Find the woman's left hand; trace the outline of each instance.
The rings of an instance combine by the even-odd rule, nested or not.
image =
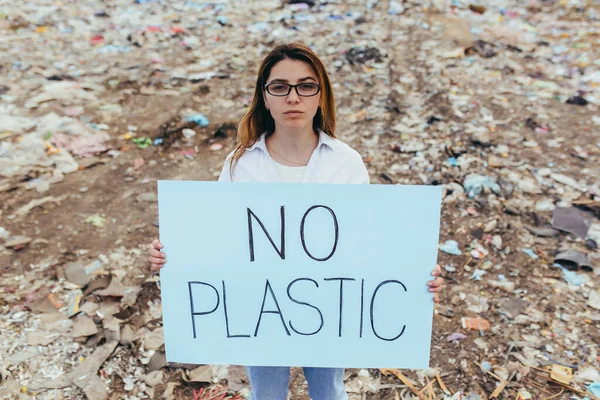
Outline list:
[[[439,292],[441,292],[443,288],[444,283],[444,279],[440,277],[441,273],[441,268],[439,264],[437,264],[433,271],[432,270],[431,275],[435,277],[435,279],[427,282],[427,284],[429,287],[429,292],[434,292],[434,301],[436,304],[440,302],[439,296]]]

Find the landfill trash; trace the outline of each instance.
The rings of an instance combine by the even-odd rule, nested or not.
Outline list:
[[[89,216],[84,220],[84,222],[89,223],[94,226],[97,227],[104,227],[105,219],[104,217],[98,214],[93,215]]]
[[[470,279],[480,281],[483,276],[484,275],[488,272],[487,271],[478,269],[476,269],[471,276]]]
[[[501,192],[500,186],[491,178],[489,177],[476,174],[471,174],[466,177],[463,183],[464,188],[469,198],[474,198],[480,195],[484,189],[489,189],[494,193],[499,195]]]
[[[535,260],[539,259],[539,257],[535,252],[535,251],[529,248],[524,248],[520,250],[531,258]]]
[[[588,390],[593,396],[600,397],[600,382],[594,382],[586,386]]]
[[[561,269],[564,277],[567,282],[575,286],[581,286],[592,279],[588,275],[577,273],[569,269],[564,267],[560,264],[553,264],[554,267]]]
[[[30,237],[22,236],[16,236],[12,237],[8,237],[4,243],[4,247],[9,248],[14,248],[15,250],[19,250],[23,248],[27,244],[31,243],[32,239]]]
[[[593,267],[587,256],[584,253],[571,249],[567,250],[558,254],[554,257],[554,262],[559,264],[571,270],[582,269],[592,271]]]
[[[533,397],[531,393],[526,389],[524,388],[520,388],[518,391],[518,395],[517,399],[520,400],[528,400],[533,399]]]
[[[550,227],[538,227],[526,225],[525,227],[528,231],[537,236],[542,237],[553,237],[559,234],[559,231],[556,230]]]
[[[492,287],[501,289],[509,293],[510,293],[514,292],[515,288],[515,283],[510,281],[489,280],[486,282]]]
[[[453,240],[448,240],[439,247],[441,251],[442,251],[449,254],[456,255],[462,255],[462,251],[459,248],[459,243]]]
[[[470,251],[471,256],[475,259],[481,259],[487,256],[489,253],[482,245],[478,244],[475,248]]]
[[[590,291],[588,298],[587,305],[597,310],[600,310],[600,291],[598,290],[592,290],[594,291]]]
[[[346,57],[348,61],[351,65],[358,64],[363,64],[372,61],[379,63],[383,61],[383,56],[379,49],[373,47],[363,48],[357,47],[353,47],[346,52]]]
[[[454,343],[460,342],[459,341],[467,338],[467,336],[461,333],[460,333],[457,332],[452,334],[447,337],[447,341]]]
[[[143,149],[147,148],[152,145],[152,141],[150,138],[144,137],[140,137],[138,138],[134,138],[133,137],[132,142],[136,144],[138,148]]]
[[[65,149],[77,156],[86,157],[90,157],[108,150],[104,143],[110,137],[98,135],[87,137],[73,137],[63,134],[54,134],[50,139],[51,143],[55,145],[56,147]]]
[[[209,125],[209,121],[207,117],[202,114],[192,114],[194,115],[189,115],[184,118],[186,119],[184,120],[193,122],[196,124],[201,127],[206,127]]]
[[[336,101],[337,136],[358,151],[375,182],[442,187],[439,259],[447,286],[434,313],[431,364],[437,372],[408,370],[385,375],[371,369],[348,369],[344,380],[352,398],[532,398],[589,398],[598,373],[597,325],[600,300],[596,279],[600,272],[600,140],[600,73],[597,40],[598,8],[594,1],[415,1],[320,2],[312,1],[215,2],[143,0],[33,2],[3,2],[0,20],[0,114],[0,247],[2,275],[0,359],[4,360],[0,397],[73,398],[190,398],[228,388],[228,396],[248,396],[249,382],[231,366],[205,369],[204,383],[185,382],[197,365],[167,365],[160,334],[162,326],[159,278],[149,271],[145,260],[148,242],[159,235],[155,179],[216,180],[225,155],[234,149],[237,124],[252,103],[258,62],[275,43],[301,40],[315,50],[330,72]],[[585,340],[587,352],[568,386],[559,386],[544,366],[581,361],[576,347]],[[309,398],[300,370],[292,369],[290,398]],[[460,318],[485,318],[490,330],[469,332],[457,325]],[[586,263],[560,254],[571,250],[585,255]],[[466,338],[447,341],[459,329]]]
[[[571,368],[556,364],[553,364],[551,371],[551,378],[566,385],[570,384],[573,377],[573,372]]]
[[[490,322],[485,319],[481,318],[477,318],[463,317],[461,320],[461,324],[464,329],[483,331],[491,329]]]
[[[559,230],[567,232],[582,238],[586,238],[589,229],[592,222],[593,218],[590,214],[575,207],[571,207],[569,208],[558,208],[553,212],[552,219],[552,224],[553,228]]]
[[[576,96],[569,97],[566,102],[567,104],[571,104],[581,106],[585,106],[589,104],[589,103],[585,98],[580,95],[576,95]]]
[[[102,268],[103,264],[100,260],[95,260],[88,264],[81,262],[74,262],[66,264],[64,268],[65,275],[67,280],[82,287],[86,286],[89,283],[94,279],[95,275],[102,271],[99,269]]]
[[[187,128],[182,130],[182,133],[186,140],[191,140],[196,134],[197,133],[193,130]]]

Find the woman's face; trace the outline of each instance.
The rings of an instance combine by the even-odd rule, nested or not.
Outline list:
[[[276,129],[302,129],[308,126],[312,127],[312,122],[320,104],[320,92],[315,85],[320,84],[314,71],[308,63],[297,60],[284,59],[273,66],[266,83],[269,89],[264,91],[265,104],[275,121]],[[291,89],[289,94],[285,95],[288,88],[285,84],[294,85],[302,85]]]

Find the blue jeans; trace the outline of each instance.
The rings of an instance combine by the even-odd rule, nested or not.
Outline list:
[[[290,367],[246,367],[251,387],[250,400],[286,400],[287,398],[290,375]],[[312,400],[349,400],[345,391],[343,378],[344,374],[344,368],[320,368],[304,367],[303,371],[308,384],[308,389],[309,395]]]

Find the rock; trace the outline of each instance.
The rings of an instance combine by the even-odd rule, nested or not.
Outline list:
[[[109,284],[106,288],[96,291],[95,294],[101,296],[111,296],[120,297],[124,296],[127,288],[119,281],[113,276]]]
[[[102,263],[98,260],[88,264],[86,264],[80,261],[78,262],[68,263],[65,267],[65,273],[67,280],[80,286],[83,287],[92,281],[96,272],[102,267]]]
[[[175,399],[174,394],[173,395],[175,389],[178,385],[178,383],[172,382],[168,382],[162,396],[162,399],[167,400],[173,400]]]
[[[212,383],[212,365],[203,365],[191,371],[187,371],[186,377],[185,375],[183,379],[189,382],[193,382]]]
[[[137,337],[133,329],[129,324],[126,324],[121,327],[120,334],[120,338],[119,343],[123,345],[128,345],[132,344],[136,339],[137,341]]]
[[[503,290],[509,293],[513,293],[515,289],[515,282],[505,281],[489,280],[488,283],[491,287],[498,288]]]
[[[15,353],[9,357],[10,363],[13,365],[17,365],[23,362],[33,358],[39,355],[40,352],[37,347],[28,347],[23,350]]]
[[[102,322],[104,330],[104,334],[107,341],[120,341],[120,320],[114,317],[110,317],[103,320]]]
[[[484,147],[488,147],[491,145],[491,141],[489,132],[487,130],[479,130],[472,133],[471,138],[473,144]]]
[[[558,182],[571,187],[582,192],[586,192],[588,187],[584,184],[578,182],[574,179],[570,177],[560,174],[553,173],[549,175],[553,179]]]
[[[55,341],[60,335],[57,333],[53,333],[42,331],[34,331],[32,332],[28,332],[26,336],[27,342],[30,346],[39,346],[37,345],[45,346]]]
[[[600,373],[595,367],[590,365],[580,370],[575,374],[574,379],[576,382],[588,384],[592,382],[600,382]]]
[[[0,398],[15,398],[12,396],[17,396],[19,391],[21,390],[22,386],[19,382],[13,379],[9,379],[4,381],[2,385],[4,388],[0,390]]]
[[[33,240],[29,237],[23,236],[16,236],[9,238],[5,241],[4,246],[4,247],[8,248],[12,248],[19,249],[30,243]]]
[[[498,222],[495,218],[494,220],[490,221],[486,224],[484,228],[484,232],[488,233],[493,231],[497,226]]]
[[[157,194],[154,192],[145,192],[147,193],[142,193],[137,196],[137,200],[143,202],[156,203],[158,200]]]
[[[235,366],[233,365],[228,367],[228,376],[227,380],[229,389],[234,392],[238,392],[248,384],[249,380],[245,368],[242,366]]]
[[[162,383],[164,379],[164,373],[161,371],[154,371],[142,376],[142,379],[148,386],[153,387],[158,385]]]
[[[104,296],[123,297],[123,303],[133,307],[133,305],[141,288],[135,287],[125,286],[119,281],[114,277],[113,277],[110,282],[109,286],[104,289],[95,292],[96,295]]]
[[[63,334],[68,332],[72,329],[74,324],[72,320],[67,318],[68,319],[63,319],[59,320],[49,323],[45,324],[44,327],[48,332],[53,333],[58,333]]]
[[[87,286],[83,292],[83,295],[86,296],[96,290],[107,288],[110,283],[112,279],[110,275],[105,275],[95,279],[88,285]]]
[[[49,296],[45,296],[28,305],[28,308],[37,313],[50,313],[54,314],[57,310],[55,306],[52,302],[48,297]]]
[[[91,316],[95,315],[96,311],[101,307],[98,304],[90,301],[88,301],[81,306],[79,310],[84,313],[91,317]]]
[[[100,302],[100,307],[96,313],[98,315],[102,318],[106,318],[112,316],[116,314],[120,311],[121,307],[121,303],[119,301],[111,300],[107,299],[101,303]]]
[[[527,302],[518,298],[511,298],[509,299],[503,299],[500,303],[498,308],[498,312],[507,316],[512,319],[516,318],[527,306]]]
[[[93,320],[85,315],[80,315],[76,320],[73,327],[73,335],[75,338],[80,337],[90,336],[96,334],[98,331],[97,327]]]
[[[128,377],[123,378],[124,388],[125,391],[130,391],[134,389],[136,381],[135,380],[132,376],[128,376]]]
[[[164,367],[166,365],[167,365],[165,352],[159,351],[157,351],[152,357],[149,364],[148,365],[148,371],[152,372],[153,371],[157,371]]]
[[[552,199],[544,199],[537,202],[536,202],[535,206],[535,210],[539,212],[542,212],[553,211],[556,207]]]
[[[40,319],[41,325],[45,327],[46,325],[54,323],[58,321],[67,320],[72,322],[64,313],[55,311],[56,312],[48,313],[40,315]]]
[[[147,350],[158,350],[164,343],[164,332],[162,327],[156,329],[153,331],[149,332],[145,335],[143,339],[144,347]]]
[[[89,400],[105,400],[107,397],[107,392],[105,384],[97,375],[98,370],[109,356],[110,356],[119,342],[113,341],[100,346],[80,364],[74,370],[67,374],[69,380],[84,391]]]
[[[412,140],[401,145],[398,150],[403,153],[414,153],[419,152],[425,150],[426,147],[424,142],[417,140]]]
[[[492,244],[496,249],[501,250],[503,247],[503,240],[501,236],[499,235],[494,235],[492,239]]]
[[[589,293],[587,305],[597,310],[600,310],[600,290],[594,290]]]
[[[452,182],[444,185],[442,191],[443,191],[442,196],[444,203],[452,203],[456,202],[465,198],[465,192],[462,186],[456,182]]]
[[[540,185],[538,184],[536,180],[530,177],[520,177],[522,178],[518,180],[517,185],[522,192],[530,194],[536,194],[541,193]]]
[[[525,227],[528,231],[537,236],[542,237],[553,237],[559,234],[559,231],[556,230],[550,227],[537,227],[526,225],[525,226]]]

